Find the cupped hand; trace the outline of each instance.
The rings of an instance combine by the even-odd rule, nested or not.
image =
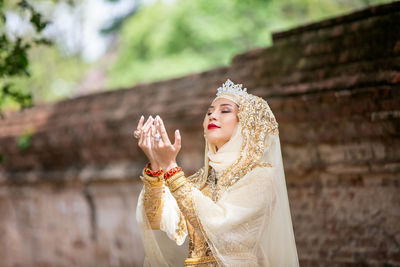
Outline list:
[[[151,165],[151,170],[156,171],[160,169],[160,166],[156,159],[155,160],[154,151],[152,147],[151,148],[152,131],[154,132],[154,118],[150,115],[148,119],[143,125],[144,119],[143,115],[138,124],[137,130],[140,131],[140,136],[138,142],[139,147],[140,147],[146,156],[149,160]]]
[[[166,172],[170,169],[177,166],[176,162],[176,158],[181,148],[181,136],[179,130],[175,130],[175,137],[174,144],[171,144],[163,122],[161,118],[158,115],[155,120],[155,131],[160,135],[160,139],[161,140],[157,141],[153,138],[151,138],[151,145],[154,151],[154,156],[163,171]]]

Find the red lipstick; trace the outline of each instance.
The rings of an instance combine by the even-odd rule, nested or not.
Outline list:
[[[212,123],[208,125],[208,129],[213,129],[220,128],[220,127]]]

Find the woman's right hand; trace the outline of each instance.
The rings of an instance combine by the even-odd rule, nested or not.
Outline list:
[[[139,147],[142,149],[146,156],[149,160],[151,165],[151,169],[154,171],[159,171],[160,167],[153,154],[153,150],[151,146],[152,130],[154,131],[154,119],[150,115],[148,119],[145,124],[144,121],[144,116],[142,116],[139,121],[137,128],[138,131],[140,131],[140,135],[138,143]]]

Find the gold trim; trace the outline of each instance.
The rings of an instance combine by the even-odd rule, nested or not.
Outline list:
[[[182,176],[184,176],[184,172],[182,171],[180,171],[178,172],[169,178],[165,180],[166,184],[169,186],[171,184],[176,180]]]
[[[197,231],[198,227],[198,223],[196,217],[194,213],[192,195],[192,188],[193,188],[190,182],[185,178],[181,180],[183,184],[179,183],[179,187],[175,188],[174,187],[175,191],[171,192],[175,199],[177,203],[179,208],[185,217],[189,222],[193,228]],[[169,188],[173,187],[173,185],[169,185]]]
[[[186,258],[184,262],[186,266],[189,266],[199,264],[211,263],[216,262],[216,260],[214,256],[205,256],[207,257],[191,258]]]
[[[161,187],[165,184],[164,183],[163,181],[157,182],[151,182],[147,181],[144,179],[143,178],[143,183],[152,187]]]
[[[162,175],[155,177],[150,176],[145,173],[144,169],[143,168],[142,175],[141,177],[140,175],[141,180],[146,184],[151,186],[152,187],[159,187],[164,185],[164,182],[163,175]]]
[[[151,229],[156,230],[160,230],[160,223],[162,215],[163,203],[162,195],[164,194],[164,187],[161,181],[157,183],[162,185],[160,186],[155,186],[158,184],[147,182],[143,177],[144,187],[143,204],[146,216],[149,223],[151,227]]]
[[[185,176],[183,175],[179,177],[172,182],[173,183],[168,184],[168,186],[170,190],[172,193],[176,191],[178,189],[184,184],[185,184],[187,180]]]

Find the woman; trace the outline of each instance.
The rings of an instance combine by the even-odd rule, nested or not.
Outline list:
[[[137,219],[142,233],[146,256],[144,266],[271,266],[284,267],[298,266],[298,260],[289,208],[282,160],[277,122],[266,101],[256,96],[249,94],[240,86],[228,80],[218,90],[217,96],[209,108],[203,123],[206,147],[204,167],[188,178],[175,161],[181,146],[181,139],[179,131],[175,131],[175,141],[173,145],[168,138],[162,119],[158,115],[154,120],[151,116],[144,125],[143,115],[134,134],[139,140],[139,145],[150,161],[143,172],[144,187],[140,195],[137,210]],[[184,241],[188,234],[189,242]]]

